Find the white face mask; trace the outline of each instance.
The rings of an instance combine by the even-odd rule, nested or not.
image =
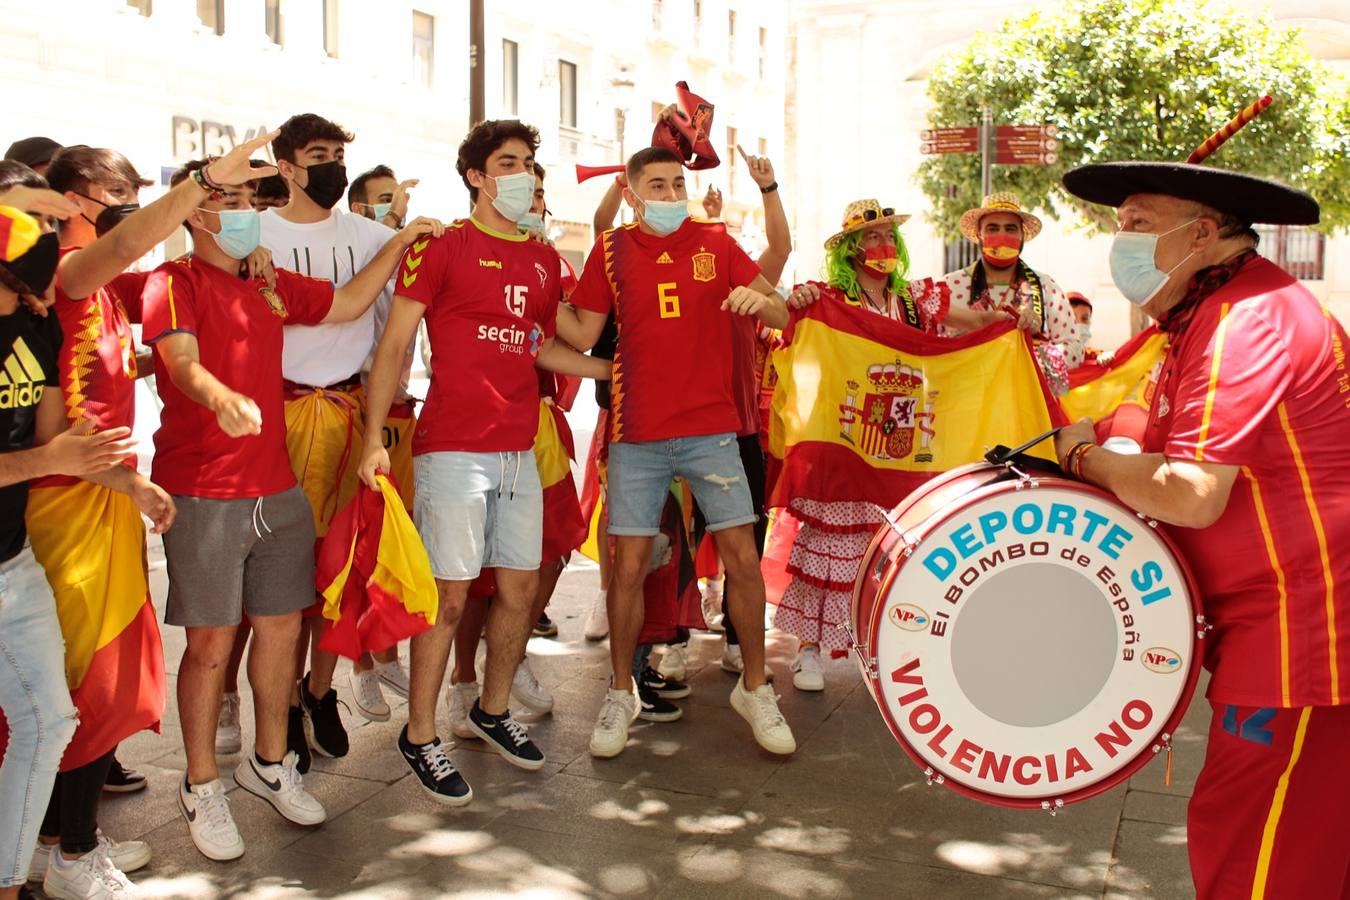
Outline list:
[[[491,200],[493,207],[505,218],[512,222],[516,222],[529,211],[533,203],[535,187],[535,177],[533,172],[520,172],[514,174],[494,177],[486,176],[494,180],[497,193]]]
[[[1171,269],[1165,272],[1157,269],[1155,256],[1158,239],[1198,221],[1197,217],[1159,234],[1120,231],[1116,233],[1110,252],[1110,266],[1113,282],[1126,298],[1135,306],[1142,306],[1158,294],[1167,283],[1173,273],[1195,253],[1189,253]]]

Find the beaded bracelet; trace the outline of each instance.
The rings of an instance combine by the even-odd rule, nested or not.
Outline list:
[[[1065,456],[1062,468],[1066,473],[1079,480],[1084,480],[1083,469],[1083,461],[1088,453],[1097,446],[1092,442],[1084,441],[1075,444]]]

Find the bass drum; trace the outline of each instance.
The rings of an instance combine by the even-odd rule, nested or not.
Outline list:
[[[880,712],[897,741],[929,777],[975,799],[1004,806],[1052,809],[1091,797],[1127,778],[1169,743],[1195,688],[1205,627],[1191,573],[1166,534],[1101,490],[1061,477],[977,463],[942,475],[904,499],[875,536],[860,566],[851,609],[854,648]]]

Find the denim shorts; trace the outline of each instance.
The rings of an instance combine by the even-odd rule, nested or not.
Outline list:
[[[538,569],[541,559],[543,510],[542,489],[533,450],[502,452],[443,451],[422,454],[414,457],[414,519],[437,579],[455,581],[474,580],[483,568]]]
[[[608,533],[619,536],[653,536],[658,534],[662,508],[672,480],[676,477],[686,478],[711,532],[753,523],[756,519],[736,437],[730,433],[641,442],[616,442],[609,447],[607,502],[609,514]]]

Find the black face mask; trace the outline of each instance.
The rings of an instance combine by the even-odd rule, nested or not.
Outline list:
[[[304,167],[308,174],[308,182],[302,189],[316,204],[325,209],[332,209],[342,197],[348,185],[344,162],[338,160]]]
[[[141,208],[139,204],[125,204],[108,206],[101,212],[93,223],[97,237],[101,237],[110,231],[130,215]]]
[[[42,295],[51,284],[59,261],[59,240],[55,233],[49,232],[41,235],[32,247],[26,252],[12,261],[0,263],[3,268],[34,295]]]

